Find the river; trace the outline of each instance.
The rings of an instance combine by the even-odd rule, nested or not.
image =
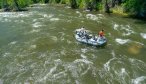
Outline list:
[[[34,7],[29,8],[29,11],[19,12],[0,12],[0,84],[146,84],[146,23],[143,21],[127,18],[120,16],[111,14],[111,15],[94,12],[88,12],[77,9],[75,10],[71,9],[68,7],[55,6],[45,5],[34,5]],[[108,40],[107,46],[102,48],[98,47],[98,48],[77,42],[73,36],[74,30],[83,26],[95,34],[97,34],[101,29],[105,29],[105,35]]]

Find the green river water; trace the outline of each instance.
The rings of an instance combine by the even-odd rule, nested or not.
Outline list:
[[[30,8],[29,7],[29,11],[21,12],[1,12],[0,15],[0,84],[146,84],[146,23],[142,21],[134,19],[127,18],[115,15],[111,15],[103,14],[96,12],[88,12],[80,10],[74,10],[67,7],[54,6],[44,5],[34,5],[34,7]],[[103,48],[98,48],[77,42],[73,36],[75,29],[82,27],[83,26],[95,34],[97,34],[101,29],[105,29],[105,35],[108,40],[107,46]]]

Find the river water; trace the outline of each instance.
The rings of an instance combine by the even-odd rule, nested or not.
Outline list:
[[[146,23],[140,20],[132,19],[127,18],[116,15],[111,15],[103,14],[95,12],[88,12],[80,10],[73,10],[68,7],[53,6],[45,5],[37,5],[24,12],[1,12],[0,15],[0,84],[146,84]],[[107,46],[103,48],[98,48],[77,42],[73,36],[74,30],[83,26],[95,34],[97,34],[101,29],[105,29],[105,35],[108,40]]]

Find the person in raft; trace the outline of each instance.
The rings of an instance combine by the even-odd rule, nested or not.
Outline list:
[[[85,36],[87,33],[85,29],[85,27],[82,27],[80,31],[81,36]]]
[[[104,30],[102,29],[99,33],[99,37],[103,38],[104,36]]]

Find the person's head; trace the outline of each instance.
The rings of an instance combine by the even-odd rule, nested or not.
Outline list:
[[[85,29],[84,26],[80,29],[83,30]]]

